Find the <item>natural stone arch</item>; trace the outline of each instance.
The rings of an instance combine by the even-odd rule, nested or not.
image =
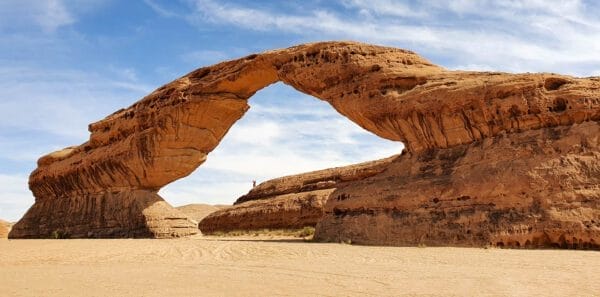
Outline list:
[[[419,154],[434,149],[446,148],[473,142],[505,132],[515,132],[600,119],[598,98],[585,97],[587,90],[600,87],[599,81],[548,74],[522,74],[452,71],[436,66],[412,52],[400,49],[349,42],[322,42],[261,53],[199,69],[160,88],[133,105],[89,126],[90,140],[82,145],[65,149],[40,158],[37,169],[31,174],[29,185],[37,201],[20,222],[15,225],[10,236],[14,238],[48,237],[56,230],[77,237],[105,237],[138,236],[168,237],[196,233],[196,226],[170,207],[156,193],[164,185],[188,175],[202,163],[231,127],[248,109],[247,101],[255,92],[277,81],[282,81],[300,91],[330,103],[341,114],[380,137],[404,142],[408,152]]]

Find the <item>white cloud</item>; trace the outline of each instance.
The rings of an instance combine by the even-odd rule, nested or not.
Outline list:
[[[341,0],[342,4],[347,7],[359,9],[360,13],[371,16],[371,14],[388,16],[412,18],[420,18],[428,15],[426,10],[413,7],[411,7],[408,3],[388,0]]]
[[[315,12],[311,15],[307,16],[294,16],[296,15],[275,14],[265,11],[234,5],[219,3],[209,0],[195,0],[194,7],[197,13],[186,16],[190,21],[199,23],[206,22],[212,22],[219,23],[224,22],[250,29],[257,30],[271,30],[274,28],[282,29],[296,32],[300,32],[307,27],[306,20],[313,20],[319,17],[322,12]]]
[[[464,65],[455,65],[452,67],[448,69],[453,70],[458,70],[477,71],[495,71],[496,69],[492,66],[484,64],[466,64]]]
[[[542,16],[547,15],[563,19],[575,19],[576,16],[581,14],[583,7],[583,3],[578,0],[521,0],[501,1],[485,0],[481,1],[459,0],[446,3],[433,0],[423,0],[421,4],[437,9],[446,9],[459,14],[469,14],[482,15],[506,19],[512,22],[519,21],[514,19],[515,15],[524,14],[528,16],[534,16],[537,14]]]
[[[188,52],[181,55],[181,60],[192,65],[200,67],[200,66],[211,65],[231,58],[227,53],[223,51],[209,50],[198,50],[194,51]]]
[[[231,140],[241,145],[246,144],[261,144],[268,145],[272,143],[277,138],[282,135],[282,131],[281,127],[278,122],[274,121],[257,121],[250,125],[245,125],[238,127],[236,125],[236,129],[229,131],[227,137],[233,139]]]
[[[64,1],[56,0],[4,0],[0,2],[0,29],[8,27],[23,26],[30,24],[34,24],[46,32],[52,32],[61,27],[72,24],[75,20],[65,5]]]
[[[23,175],[14,175],[0,174],[0,218],[9,221],[16,221],[21,218],[27,209],[33,204],[34,200],[33,196],[28,188],[28,178]]]
[[[600,22],[594,13],[581,1],[509,1],[505,2],[487,1],[455,1],[450,5],[437,1],[420,1],[412,6],[384,0],[367,1],[357,0],[341,2],[355,14],[343,15],[320,8],[302,13],[293,13],[258,9],[240,5],[209,0],[191,1],[196,12],[185,17],[198,26],[208,23],[228,24],[250,30],[287,32],[305,36],[310,39],[350,39],[409,48],[450,61],[449,67],[454,68],[458,65],[488,65],[490,69],[515,72],[560,72],[577,75],[588,75],[600,65]],[[373,18],[364,15],[377,15],[381,17]]]
[[[169,10],[164,8],[152,0],[143,0],[146,5],[147,5],[158,14],[161,16],[166,17],[177,17],[178,15],[177,13],[170,11]]]
[[[171,185],[162,189],[159,193],[167,202],[174,206],[178,206],[197,203],[213,204],[222,204],[231,205],[236,198],[247,193],[251,187],[251,177],[245,180],[236,182],[228,180],[226,176],[222,176],[223,180],[214,182],[208,181],[200,177],[196,174],[176,182],[176,185]],[[234,176],[239,179],[239,174]]]
[[[61,28],[74,24],[81,15],[97,9],[101,7],[112,0],[2,0],[0,3],[0,32],[3,29],[13,29],[17,28],[22,29],[29,29],[34,26],[47,33],[51,33]]]
[[[66,6],[61,1],[57,0],[48,0],[46,1],[37,1],[41,7],[34,15],[35,20],[44,30],[49,31],[54,31],[58,28],[67,25],[71,24],[75,21],[73,16],[68,12]]]
[[[39,131],[64,137],[68,140],[85,141],[88,135],[87,126],[90,122],[97,121],[113,111],[127,106],[151,91],[152,88],[130,79],[136,75],[127,69],[120,71],[112,67],[112,80],[101,75],[71,70],[49,70],[25,67],[0,66],[0,99],[0,126],[4,129],[15,129],[27,131]]]

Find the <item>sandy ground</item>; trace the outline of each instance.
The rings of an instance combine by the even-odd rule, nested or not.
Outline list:
[[[100,240],[0,240],[0,296],[356,296],[600,296],[600,252],[553,250],[504,250],[498,249],[377,247],[312,243],[294,239],[263,237],[227,238],[199,237],[171,240],[142,240],[138,239]]]
[[[7,222],[1,219],[0,220],[0,239],[4,239],[7,238],[8,233],[9,233],[12,226],[12,223]]]

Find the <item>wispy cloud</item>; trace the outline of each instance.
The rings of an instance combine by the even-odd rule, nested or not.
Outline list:
[[[178,17],[178,14],[174,12],[164,8],[153,0],[143,0],[146,5],[147,5],[153,10],[161,16],[166,17]]]
[[[306,23],[307,20],[313,20],[319,17],[323,12],[317,11],[307,15],[299,15],[277,14],[267,11],[239,6],[226,3],[219,3],[208,0],[198,0],[194,2],[194,7],[197,13],[187,16],[191,21],[204,22],[208,21],[217,23],[224,22],[257,30],[264,30],[281,29],[296,32],[302,32],[303,29],[310,28],[312,25]]]
[[[28,181],[27,176],[16,174],[14,175],[0,174],[0,215],[2,219],[10,221],[15,221],[19,219],[29,207],[33,204],[34,200],[33,196],[29,190],[27,182]]]
[[[294,14],[208,0],[191,0],[195,13],[184,16],[192,23],[198,25],[209,23],[227,24],[249,30],[286,32],[301,35],[311,39],[351,39],[407,47],[438,59],[448,61],[448,67],[455,68],[459,65],[481,65],[488,69],[518,72],[529,71],[543,71],[566,72],[577,75],[588,75],[600,65],[600,33],[598,29],[600,25],[594,10],[588,9],[586,3],[581,1],[507,1],[455,1],[450,4],[443,4],[438,1],[418,1],[412,5],[382,0],[368,1],[355,0],[340,2],[350,11],[343,15],[324,8],[320,8]]]
[[[88,0],[84,1],[78,0],[4,0],[0,2],[0,31],[9,30],[29,29],[33,25],[44,32],[51,33],[63,27],[74,24],[80,14],[86,13],[103,5],[110,0]]]
[[[0,127],[7,129],[17,129],[21,131],[41,131],[57,136],[66,137],[66,140],[75,140],[84,141],[88,135],[87,124],[100,119],[114,110],[127,106],[154,88],[135,81],[135,76],[129,69],[119,70],[112,68],[113,78],[108,78],[102,75],[75,70],[55,70],[24,67],[0,67],[0,99]]]
[[[237,57],[232,57],[224,51],[218,50],[220,51],[214,50],[197,50],[193,51],[187,52],[180,56],[181,60],[192,65],[202,66],[215,64],[222,61],[229,59],[235,58]]]
[[[0,2],[0,29],[14,28],[16,26],[23,26],[29,23],[35,23],[41,30],[48,32],[52,32],[59,28],[73,23],[75,20],[67,8],[64,2],[59,0],[5,0]]]
[[[428,16],[428,12],[424,7],[412,6],[407,2],[403,2],[388,0],[342,0],[341,2],[346,8],[358,9],[360,14],[364,16],[387,16],[409,18],[422,18]]]

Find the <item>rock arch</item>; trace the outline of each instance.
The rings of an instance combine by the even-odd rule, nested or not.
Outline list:
[[[39,159],[37,168],[30,176],[29,186],[37,200],[9,235],[13,238],[49,237],[58,232],[74,237],[170,237],[197,233],[196,226],[170,207],[156,193],[160,188],[173,181],[186,176],[202,164],[230,128],[248,109],[247,101],[255,92],[279,80],[300,91],[330,103],[337,111],[367,130],[383,138],[404,142],[409,154],[426,155],[435,150],[455,147],[506,133],[515,133],[547,127],[564,126],[600,119],[600,80],[576,78],[552,74],[515,74],[482,72],[450,71],[433,64],[410,51],[351,42],[322,42],[266,52],[198,69],[156,90],[128,108],[117,111],[100,121],[89,125],[90,139],[83,144],[46,155]]]

